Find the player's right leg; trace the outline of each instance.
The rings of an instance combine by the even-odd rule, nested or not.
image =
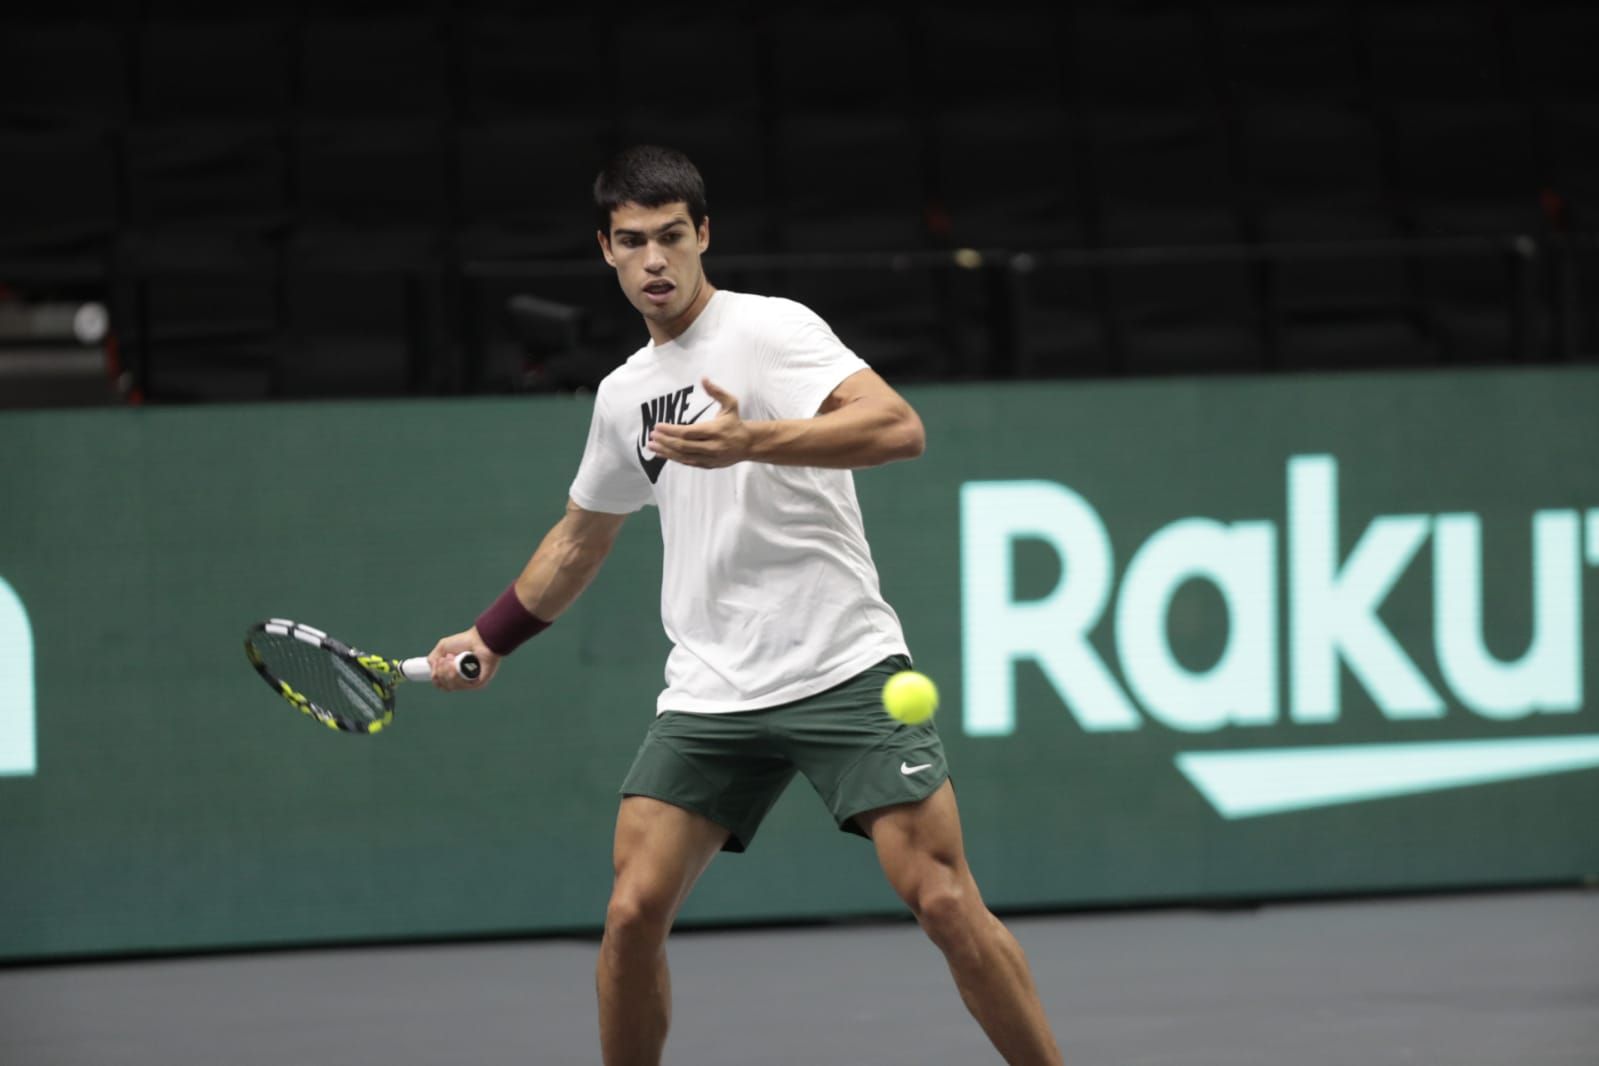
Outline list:
[[[598,967],[602,1049],[605,1066],[657,1066],[669,1023],[670,995],[665,955],[665,939],[688,892],[719,849],[742,852],[793,775],[788,762],[761,751],[759,713],[710,715],[670,712],[655,718],[623,783],[615,846],[615,877]]]
[[[670,987],[665,954],[666,938],[677,913],[692,886],[727,840],[729,830],[693,812],[649,797],[633,795],[622,799],[617,819],[614,849],[614,878],[597,968],[597,985],[603,1062],[608,1066],[659,1066],[670,1017]]]

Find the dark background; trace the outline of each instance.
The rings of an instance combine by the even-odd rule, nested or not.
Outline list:
[[[678,145],[698,161],[709,182],[715,283],[803,300],[894,382],[1575,360],[1594,355],[1599,198],[1599,9],[1588,3],[1146,3],[1062,5],[753,5],[735,12],[606,4],[587,11],[508,2],[150,3],[56,3],[0,16],[0,363],[4,403],[164,402],[588,388],[644,336],[595,251],[588,186],[609,152],[642,140]],[[67,387],[24,389],[65,365],[40,362],[41,331],[7,327],[4,309],[104,302],[113,330]],[[545,301],[517,318],[506,304],[516,294]]]

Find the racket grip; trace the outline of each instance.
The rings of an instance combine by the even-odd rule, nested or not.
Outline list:
[[[423,682],[431,680],[432,672],[428,657],[417,657],[403,660],[400,665],[403,674],[408,681]],[[469,681],[476,681],[481,674],[481,662],[475,654],[469,652],[458,655],[455,660],[455,667],[460,676]]]

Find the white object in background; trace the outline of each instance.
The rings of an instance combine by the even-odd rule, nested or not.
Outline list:
[[[37,767],[34,645],[30,620],[19,596],[4,579],[0,577],[0,776],[33,776]]]

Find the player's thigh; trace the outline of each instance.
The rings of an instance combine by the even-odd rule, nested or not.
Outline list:
[[[746,850],[765,817],[794,775],[793,765],[765,740],[761,713],[709,714],[668,712],[655,718],[620,789],[625,796],[646,797],[676,806],[729,830],[722,849],[736,852]]]
[[[670,920],[692,887],[728,838],[728,829],[696,813],[650,797],[630,796],[622,798],[617,815],[613,853],[614,881],[612,906],[642,912],[647,917]]]
[[[872,840],[885,873],[893,889],[914,908],[919,908],[931,898],[946,898],[951,894],[976,896],[977,889],[967,865],[959,813],[952,784],[946,779],[932,794],[919,801],[888,806],[861,813],[856,820]]]

